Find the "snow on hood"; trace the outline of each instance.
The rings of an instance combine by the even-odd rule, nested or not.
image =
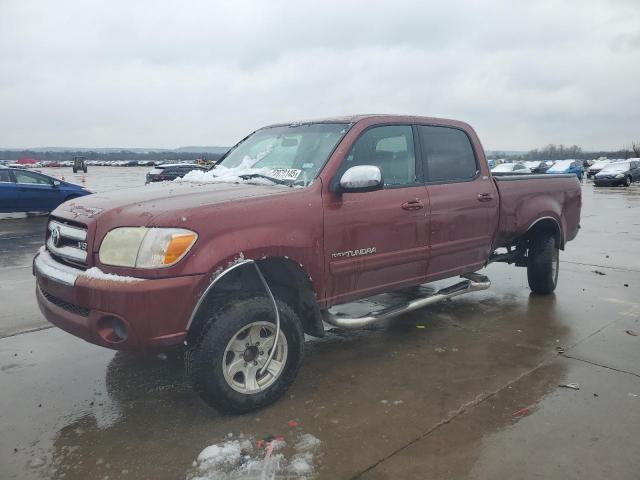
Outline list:
[[[271,168],[263,167],[257,168],[253,166],[260,160],[260,156],[256,159],[246,156],[238,166],[230,168],[223,165],[218,165],[207,171],[192,170],[183,177],[173,180],[173,182],[182,183],[245,183],[249,182],[254,184],[265,185],[273,185],[277,183],[266,178],[256,177],[248,179],[242,177],[249,175],[261,175],[279,180],[288,180],[293,181],[298,179],[302,171],[298,169],[286,168]]]
[[[547,171],[549,172],[562,172],[570,168],[570,166],[573,161],[571,160],[559,160],[561,161],[556,161],[552,167]]]

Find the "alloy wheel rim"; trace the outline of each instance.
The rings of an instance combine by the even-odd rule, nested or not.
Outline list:
[[[278,342],[274,342],[275,338],[276,326],[272,323],[264,321],[258,321],[244,326],[233,335],[227,345],[223,354],[222,369],[225,380],[232,389],[242,394],[256,394],[268,388],[279,378],[283,371],[287,360],[288,352],[288,344],[284,333],[280,331]],[[266,362],[272,348],[276,348],[273,357],[268,367],[264,372],[260,373]]]

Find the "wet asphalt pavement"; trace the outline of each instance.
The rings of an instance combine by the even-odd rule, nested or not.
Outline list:
[[[640,293],[640,187],[594,189],[590,182],[583,184],[584,200],[581,233],[561,255],[559,284],[554,296],[535,296],[527,289],[526,270],[496,263],[484,271],[494,283],[489,290],[466,295],[396,319],[382,328],[357,332],[331,331],[325,339],[307,342],[305,361],[296,382],[283,400],[260,412],[236,417],[222,416],[202,403],[185,383],[182,365],[171,357],[128,354],[96,347],[54,328],[18,333],[46,326],[35,304],[30,259],[42,241],[44,218],[0,220],[0,363],[0,479],[73,478],[190,478],[200,473],[193,463],[205,447],[242,438],[254,441],[273,435],[285,437],[279,478],[296,478],[284,466],[294,453],[291,446],[306,433],[321,441],[309,460],[316,477],[329,479],[462,478],[640,479],[640,335]],[[209,478],[236,478],[223,467]],[[558,386],[579,383],[579,391]]]

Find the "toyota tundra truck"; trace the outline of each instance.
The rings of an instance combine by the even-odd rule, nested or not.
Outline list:
[[[303,357],[305,334],[322,338],[326,327],[363,328],[441,300],[490,287],[490,279],[478,272],[492,262],[504,262],[527,268],[528,285],[535,294],[551,294],[558,285],[559,253],[578,233],[581,207],[581,188],[575,174],[491,176],[479,138],[468,124],[458,121],[416,116],[366,115],[273,125],[258,130],[239,142],[209,170],[193,172],[178,180],[83,197],[61,204],[48,218],[45,244],[34,258],[37,303],[49,322],[87,341],[113,349],[144,351],[182,347],[191,385],[206,402],[223,412],[242,413],[268,405],[283,395],[296,376]],[[461,277],[438,290],[422,284]],[[396,299],[387,303],[361,301],[369,297]],[[360,311],[349,306],[379,305]]]

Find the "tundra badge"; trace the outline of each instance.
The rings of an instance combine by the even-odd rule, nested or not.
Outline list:
[[[376,252],[376,247],[369,247],[367,248],[363,248],[351,251],[348,251],[332,253],[331,256],[332,258],[349,257],[354,257],[366,255],[375,254]]]

